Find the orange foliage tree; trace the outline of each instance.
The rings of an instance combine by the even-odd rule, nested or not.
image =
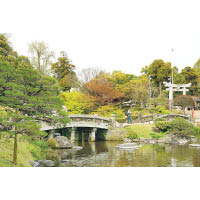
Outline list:
[[[94,100],[97,105],[104,105],[108,103],[110,103],[114,101],[118,100],[123,97],[123,93],[116,89],[114,87],[113,83],[106,78],[102,76],[91,80],[92,81],[87,82],[86,85],[87,92],[91,99],[95,99]]]

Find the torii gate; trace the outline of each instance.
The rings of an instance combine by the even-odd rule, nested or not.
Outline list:
[[[173,92],[176,91],[182,91],[184,96],[185,94],[186,96],[186,92],[190,90],[186,88],[189,88],[191,85],[191,83],[185,84],[173,84],[169,82],[163,82],[164,86],[167,87],[166,90],[169,91],[169,100],[170,110],[172,110],[173,104]]]

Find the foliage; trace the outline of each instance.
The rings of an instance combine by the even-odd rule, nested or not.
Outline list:
[[[58,81],[60,85],[64,91],[68,91],[73,87],[77,87],[78,81],[78,79],[75,72],[74,73],[75,67],[75,65],[73,65],[67,56],[66,52],[62,51],[61,54],[61,56],[59,57],[57,62],[53,63],[51,66],[51,70],[54,75]]]
[[[195,126],[191,123],[184,119],[180,117],[178,117],[176,118],[170,122],[169,123],[169,128],[168,132],[171,133],[172,133],[179,136],[188,136],[195,135],[196,133]]]
[[[90,82],[86,83],[87,92],[94,100],[96,105],[101,105],[101,106],[114,101],[121,98],[123,95],[119,90],[115,89],[113,83],[103,76],[101,76],[91,80]]]
[[[49,68],[48,68],[51,63],[51,60],[54,56],[54,52],[49,50],[49,49],[48,45],[44,42],[43,41],[39,42],[35,41],[36,42],[32,42],[29,46],[29,52],[31,56],[31,61],[34,67],[41,73],[45,74],[49,74]]]
[[[171,74],[171,63],[167,62],[166,64],[163,60],[154,60],[150,66],[149,66],[148,70],[147,75],[151,75],[155,84],[158,86],[159,86],[160,91],[160,95],[161,93],[163,82],[168,80],[168,76],[172,75]]]
[[[50,140],[49,138],[47,142],[49,147],[56,147],[57,142],[56,141],[55,139],[51,138]]]
[[[47,160],[51,160],[55,162],[56,166],[58,164],[60,159],[57,151],[52,149],[48,149],[46,152],[46,158]]]
[[[44,76],[33,68],[27,58],[22,56],[18,57],[16,53],[10,61],[10,54],[0,58],[0,105],[5,108],[7,113],[9,120],[4,120],[3,126],[3,130],[7,132],[10,136],[15,138],[14,147],[13,160],[16,165],[16,161],[17,162],[18,134],[26,136],[30,136],[36,138],[44,137],[45,133],[40,131],[40,126],[34,120],[42,120],[52,124],[57,123],[55,124],[67,123],[69,120],[66,113],[62,109],[63,102],[58,96],[58,88],[55,79],[48,76]]]
[[[159,96],[155,98],[151,98],[150,100],[150,104],[154,106],[155,107],[160,106],[167,107],[168,105],[168,99],[162,95],[159,95]]]
[[[157,118],[156,117],[155,122],[166,121],[168,120],[165,118],[163,118],[159,117],[161,118]]]
[[[187,95],[181,95],[177,96],[174,100],[174,105],[179,106],[181,106],[184,113],[185,115],[185,108],[188,107],[194,107],[195,104],[193,98],[191,96]]]
[[[73,90],[72,92],[61,92],[60,95],[63,100],[64,100],[64,104],[67,108],[68,112],[72,114],[87,114],[93,110],[93,106],[94,106],[92,101],[83,93],[78,91]]]
[[[170,113],[168,109],[167,111],[164,106],[159,105],[155,107],[150,109],[151,114],[152,113],[163,114],[169,114]]]
[[[142,106],[146,106],[148,99],[148,90],[149,86],[148,81],[145,77],[142,77],[137,80],[131,80],[128,84],[128,85],[126,93],[126,97],[127,96],[135,103],[133,104],[138,104]]]
[[[127,137],[129,139],[132,141],[135,139],[139,139],[139,136],[133,131],[129,131]],[[131,130],[131,129],[130,128],[130,130]]]
[[[167,121],[157,121],[156,120],[155,125],[160,131],[166,132],[169,128],[169,122]]]
[[[125,114],[123,110],[115,106],[111,105],[104,105],[106,106],[102,106],[98,108],[95,112],[92,112],[92,114],[98,114],[100,116],[106,117],[110,117],[112,113],[113,115],[114,113],[116,120],[125,119]]]

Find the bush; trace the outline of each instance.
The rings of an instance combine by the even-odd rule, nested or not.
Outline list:
[[[152,113],[163,114],[167,114],[171,113],[167,110],[166,110],[164,106],[161,106],[160,105],[156,106],[156,107],[151,109],[150,112]]]
[[[157,118],[156,117],[155,122],[162,121],[167,121],[166,118]]]
[[[133,141],[135,139],[139,139],[139,137],[135,132],[131,132],[130,134],[129,132],[127,138],[132,140]]]
[[[133,141],[135,139],[139,139],[139,137],[137,133],[132,129],[134,128],[127,126],[129,127],[124,128],[128,131],[127,138],[132,140]]]
[[[166,132],[169,128],[169,122],[167,121],[157,121],[155,124],[156,127],[161,131]]]
[[[170,122],[169,123],[169,128],[168,132],[171,133],[175,134],[179,136],[187,136],[196,135],[197,131],[197,127],[196,127],[191,123],[184,119],[180,117],[178,117],[176,118]]]
[[[49,147],[56,147],[57,142],[56,141],[56,140],[52,138],[47,141]]]
[[[60,160],[58,153],[56,150],[49,149],[46,153],[46,158],[47,160],[51,160],[54,161],[57,166]]]

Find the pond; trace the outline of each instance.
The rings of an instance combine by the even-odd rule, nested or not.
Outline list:
[[[124,142],[119,142],[97,141],[92,143],[88,142],[79,142],[75,144],[83,147],[83,149],[78,151],[66,150],[60,150],[59,155],[61,159],[60,167],[200,167],[200,148],[189,147],[187,144],[182,146],[178,145],[154,144],[145,144],[137,150],[127,150],[115,148],[115,146]]]

